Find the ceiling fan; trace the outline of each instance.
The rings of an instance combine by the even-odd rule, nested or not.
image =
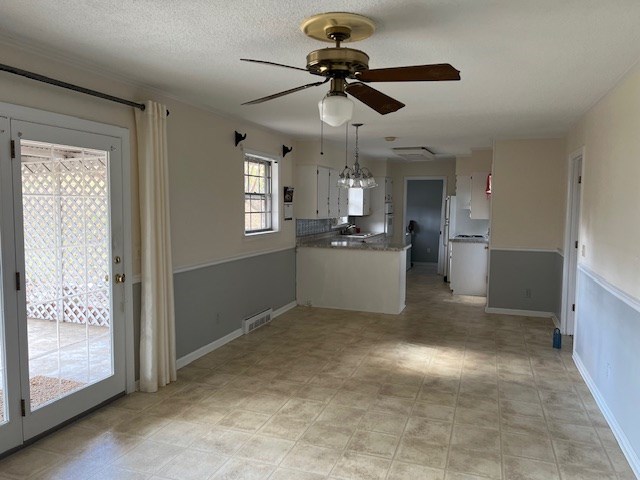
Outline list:
[[[403,103],[367,85],[370,82],[445,81],[453,81],[460,80],[460,72],[449,64],[436,64],[374,69],[368,69],[369,56],[365,52],[340,45],[345,42],[360,41],[372,35],[375,30],[375,25],[372,20],[361,15],[344,12],[333,12],[315,15],[303,21],[300,28],[307,36],[324,42],[335,42],[335,46],[312,51],[307,56],[307,67],[303,68],[267,61],[250,59],[240,59],[244,61],[304,71],[325,78],[325,80],[304,85],[241,104],[250,106],[330,82],[330,90],[318,104],[322,121],[333,126],[339,126],[350,120],[353,112],[353,103],[346,94],[354,97],[382,115],[394,112],[404,107]]]

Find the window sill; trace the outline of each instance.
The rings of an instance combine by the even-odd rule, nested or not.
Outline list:
[[[260,236],[272,234],[277,233],[280,231],[278,230],[267,230],[263,231],[246,233],[245,231],[244,236],[246,238],[258,237]]]

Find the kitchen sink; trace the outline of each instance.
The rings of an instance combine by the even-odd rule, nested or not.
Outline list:
[[[367,233],[357,233],[353,234],[343,235],[344,237],[349,238],[362,239],[377,235],[378,234],[374,233],[369,232]]]

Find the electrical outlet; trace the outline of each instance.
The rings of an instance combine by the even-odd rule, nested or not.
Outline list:
[[[586,245],[584,244],[582,244],[581,253],[582,257],[586,257]]]
[[[607,363],[606,368],[606,378],[609,378],[611,374],[611,367],[610,363]]]
[[[530,288],[526,288],[524,294],[525,298],[529,298],[528,299],[532,298],[532,293]]]

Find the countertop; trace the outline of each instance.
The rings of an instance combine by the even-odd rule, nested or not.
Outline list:
[[[486,237],[455,237],[450,239],[450,242],[461,243],[477,243],[488,244],[489,242],[489,238],[485,236]]]
[[[363,240],[347,238],[343,236],[316,237],[307,239],[303,238],[298,240],[297,247],[327,248],[340,249],[350,249],[380,251],[406,251],[411,245],[405,245],[400,243],[392,242],[383,235],[385,234],[374,235]]]

